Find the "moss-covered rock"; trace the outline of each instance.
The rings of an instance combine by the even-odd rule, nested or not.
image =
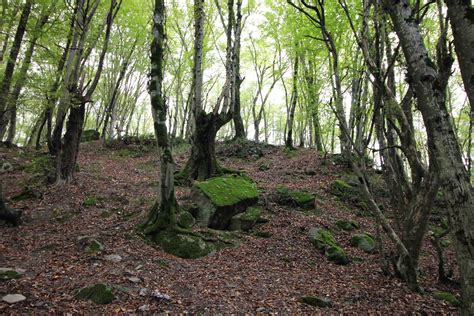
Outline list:
[[[434,292],[433,295],[434,298],[438,300],[442,300],[454,306],[460,306],[461,304],[461,303],[452,293],[446,292]]]
[[[315,247],[320,251],[324,253],[329,260],[341,265],[348,264],[349,260],[343,248],[339,246],[332,235],[329,231],[322,228],[311,228],[309,234],[310,240]]]
[[[354,234],[351,239],[351,245],[358,248],[367,253],[373,253],[376,249],[376,243],[373,237],[366,233],[362,233],[364,234]]]
[[[100,139],[100,133],[96,130],[91,129],[89,130],[84,130],[81,135],[81,142],[86,142],[95,141]]]
[[[305,191],[299,191],[291,190],[284,186],[278,186],[276,191],[277,193],[277,199],[280,204],[295,206],[305,209],[310,209],[314,208],[315,196],[312,194]]]
[[[171,230],[165,230],[167,231],[162,231],[153,237],[153,241],[162,247],[164,251],[179,257],[187,259],[192,259],[205,256],[217,249],[210,243],[205,242],[201,236],[191,233],[179,232]]]
[[[313,306],[318,307],[326,308],[327,307],[332,307],[332,303],[329,299],[320,297],[312,296],[305,296],[300,299],[300,300],[302,303]]]
[[[79,244],[83,249],[86,253],[94,253],[105,250],[103,244],[96,239],[90,236],[81,236],[77,238],[77,240]]]
[[[351,231],[359,228],[360,227],[359,223],[356,222],[352,220],[339,220],[337,221],[336,222],[336,226],[343,230],[347,231]]]
[[[177,222],[180,227],[187,229],[192,228],[195,223],[195,219],[192,214],[186,211],[182,211],[178,214],[177,218]]]
[[[232,216],[231,222],[229,228],[229,230],[239,230],[248,231],[253,228],[259,219],[262,213],[261,209],[254,207],[250,207],[243,213],[238,214],[233,217]]]
[[[192,189],[192,199],[198,205],[197,222],[204,226],[216,229],[228,229],[233,216],[244,212],[250,206],[255,205],[258,201],[259,194],[255,184],[244,178],[239,176],[225,176],[213,178],[202,182],[195,182]]]
[[[0,282],[2,281],[6,281],[14,279],[17,279],[21,277],[21,273],[13,269],[4,268],[0,268]]]
[[[87,299],[92,301],[97,304],[107,304],[116,299],[113,293],[113,289],[110,285],[103,283],[99,283],[94,285],[80,289],[76,294],[75,297],[79,299]]]
[[[257,231],[255,234],[255,236],[262,238],[270,238],[273,234],[271,232],[267,231]]]

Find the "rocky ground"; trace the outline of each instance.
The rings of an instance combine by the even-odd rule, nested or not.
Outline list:
[[[75,313],[79,314],[156,312],[293,314],[298,313],[456,314],[457,309],[444,301],[433,298],[432,292],[445,291],[460,295],[456,285],[442,285],[437,282],[437,254],[427,241],[421,259],[421,283],[425,294],[411,292],[399,279],[381,274],[378,253],[369,254],[350,246],[352,232],[341,230],[334,223],[340,219],[354,220],[361,224],[357,232],[376,233],[371,217],[363,217],[359,209],[342,204],[328,189],[343,171],[329,160],[317,156],[313,150],[303,149],[290,153],[278,148],[267,148],[264,157],[238,157],[227,147],[220,150],[219,161],[227,168],[243,170],[257,183],[268,223],[258,225],[250,233],[241,233],[241,245],[236,248],[227,248],[200,259],[189,260],[177,258],[161,251],[141,238],[134,230],[152,205],[158,176],[157,155],[152,151],[139,151],[126,148],[106,149],[96,142],[81,146],[78,171],[74,183],[63,188],[44,187],[24,198],[10,202],[10,206],[24,210],[24,223],[16,229],[0,223],[0,267],[20,269],[21,278],[0,282],[0,297],[10,294],[21,294],[27,299],[13,304],[0,301],[0,314],[30,314]],[[32,182],[32,168],[23,168],[31,162],[31,153],[19,149],[3,150],[0,155],[14,167],[1,175],[5,195],[9,201],[22,192],[24,187]],[[349,265],[338,265],[331,262],[311,244],[307,234],[313,226],[329,229],[351,259]],[[315,209],[306,211],[274,203],[272,197],[279,184],[291,189],[306,190],[317,195]],[[75,297],[76,290],[100,282],[113,285],[115,301],[102,305]],[[303,296],[316,296],[330,299],[332,306],[324,308],[314,307],[300,302]],[[82,236],[95,239],[104,247],[102,251],[87,253],[79,240]],[[448,269],[455,266],[453,252],[449,249],[445,251]],[[190,189],[179,187],[176,192],[180,201],[186,200]],[[184,149],[175,158],[181,167],[188,156]]]

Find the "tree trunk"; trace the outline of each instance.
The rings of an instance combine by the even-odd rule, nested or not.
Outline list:
[[[444,94],[438,82],[439,74],[433,66],[434,64],[430,59],[416,21],[412,19],[412,10],[408,0],[402,0],[393,5],[391,1],[385,0],[386,8],[391,18],[396,32],[399,38],[408,66],[408,73],[417,96],[418,108],[421,112],[428,136],[429,153],[437,169],[448,207],[451,230],[454,236],[458,262],[461,278],[463,301],[462,314],[467,315],[474,315],[474,206],[472,194],[472,187],[466,170],[463,164],[461,151],[455,135],[449,115],[445,105]]]
[[[9,208],[5,203],[3,196],[3,193],[2,186],[0,183],[0,220],[2,220],[13,225],[13,226],[17,226],[20,225],[22,212],[21,211]]]
[[[465,89],[471,106],[471,120],[474,116],[474,48],[474,9],[472,2],[460,0],[445,0],[448,8],[448,15],[452,26],[455,48]]]
[[[292,85],[292,92],[289,111],[288,112],[287,131],[287,135],[285,145],[288,148],[293,149],[293,132],[294,118],[297,104],[298,100],[298,78],[299,58],[297,50],[295,53],[296,56],[294,62],[293,82]],[[298,45],[296,45],[296,49],[298,49]]]
[[[31,10],[32,4],[32,0],[26,0],[22,12],[16,32],[14,39],[13,45],[10,51],[9,59],[8,59],[4,74],[2,81],[0,85],[0,131],[5,130],[5,125],[8,123],[5,119],[7,107],[8,100],[10,95],[10,89],[13,75],[24,34],[26,30],[26,27]]]

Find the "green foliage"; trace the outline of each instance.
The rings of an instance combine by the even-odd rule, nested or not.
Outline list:
[[[82,205],[87,208],[94,207],[98,204],[98,198],[93,196],[89,196],[91,197],[87,197],[83,202]]]
[[[7,281],[13,279],[17,279],[21,277],[21,274],[18,272],[14,270],[8,270],[4,271],[0,271],[0,281]]]
[[[206,181],[200,182],[195,182],[193,186],[201,191],[217,206],[229,206],[234,205],[245,199],[258,199],[259,194],[255,184],[241,177],[235,176],[226,176],[213,178]]]

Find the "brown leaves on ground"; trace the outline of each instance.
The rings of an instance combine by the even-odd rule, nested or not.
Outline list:
[[[456,314],[456,309],[427,295],[412,292],[398,279],[385,276],[380,271],[378,254],[369,255],[349,246],[350,234],[337,229],[334,224],[337,219],[354,219],[361,223],[361,231],[375,232],[372,219],[355,216],[355,210],[348,210],[326,192],[330,184],[338,175],[338,168],[330,164],[322,164],[313,150],[300,149],[293,155],[286,154],[279,148],[254,162],[228,157],[220,157],[221,163],[228,168],[245,170],[256,182],[265,199],[279,184],[295,189],[305,189],[318,195],[317,208],[322,211],[318,214],[305,213],[276,205],[268,201],[265,216],[272,220],[256,229],[272,233],[271,238],[260,238],[253,234],[244,235],[242,246],[223,250],[197,260],[180,259],[162,252],[140,238],[134,230],[152,204],[158,176],[157,155],[152,151],[139,158],[121,154],[119,150],[105,149],[96,142],[82,146],[79,159],[80,170],[73,184],[62,188],[47,187],[42,198],[10,203],[14,207],[24,209],[24,224],[18,228],[0,226],[0,266],[26,269],[22,278],[0,283],[0,297],[12,292],[26,295],[26,301],[11,305],[0,301],[0,314],[26,314],[71,313],[89,314],[134,313],[140,310],[151,312],[230,313],[277,313],[282,314],[307,313],[429,313]],[[307,237],[310,227],[319,226],[331,227],[336,238],[350,256],[362,258],[346,266],[334,265],[312,247]],[[74,298],[74,290],[100,282],[116,284],[116,300],[106,306]],[[421,259],[422,285],[427,292],[440,289],[458,291],[437,285],[437,261],[434,250],[427,243]],[[6,197],[10,198],[21,191],[26,172],[16,168],[14,172],[1,175]],[[93,236],[105,246],[105,251],[93,254],[84,253],[77,241],[78,236]],[[307,294],[331,298],[333,305],[330,309],[320,309],[299,303],[299,299]],[[189,189],[177,188],[178,199],[185,199],[189,193]],[[119,254],[123,260],[117,262],[107,261],[105,255]],[[453,268],[453,254],[449,251],[446,258],[449,266]],[[176,158],[181,166],[187,157],[184,153]],[[17,152],[1,153],[17,160]]]

